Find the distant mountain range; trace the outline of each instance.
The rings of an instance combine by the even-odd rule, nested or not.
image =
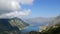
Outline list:
[[[48,24],[48,22],[52,21],[55,17],[48,18],[40,17],[35,17],[37,18],[32,18],[26,19],[26,23],[27,22],[30,24],[38,26],[43,26],[47,24]]]

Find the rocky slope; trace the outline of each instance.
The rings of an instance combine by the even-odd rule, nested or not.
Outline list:
[[[46,27],[46,29],[44,30],[42,30],[42,34],[60,34],[60,16],[59,16],[55,18],[52,23],[51,26]]]
[[[0,34],[20,34],[22,32],[20,31],[22,28],[26,28],[25,27],[30,25],[26,23],[22,20],[18,18],[14,18],[6,19],[1,19],[0,17]]]

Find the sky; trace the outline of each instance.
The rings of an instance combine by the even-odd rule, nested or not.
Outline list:
[[[60,13],[60,0],[34,0],[33,4],[32,5],[32,6],[23,5],[22,7],[25,9],[26,9],[30,8],[31,10],[31,12],[29,16],[27,16],[32,18],[33,16],[33,18],[36,17],[55,17],[59,15]]]
[[[0,0],[0,17],[4,17],[2,18],[9,17],[18,17],[29,18],[42,17],[55,17],[59,15],[60,13],[60,0]]]

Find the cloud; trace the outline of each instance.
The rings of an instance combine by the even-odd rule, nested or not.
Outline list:
[[[7,12],[5,13],[9,12],[19,10],[21,9],[21,6],[17,1],[13,0],[0,0],[0,13],[2,13]]]
[[[21,4],[20,6],[19,3],[16,1],[12,0],[0,0],[0,10],[16,10],[21,8]]]
[[[28,5],[33,3],[34,0],[21,0],[19,1],[23,4],[28,4]]]
[[[0,0],[0,17],[12,17],[10,16],[15,17],[20,16],[29,15],[29,14],[31,10],[29,9],[26,10],[22,9],[21,4],[28,5],[33,3],[33,0]],[[21,10],[22,10],[22,11],[21,12]]]
[[[26,10],[22,11],[16,11],[8,13],[7,13],[0,15],[0,18],[11,18],[16,17],[25,16],[29,15],[29,14],[31,10]]]

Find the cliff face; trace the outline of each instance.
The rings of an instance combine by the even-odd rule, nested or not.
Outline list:
[[[16,18],[13,18],[9,21],[12,26],[15,26],[19,28],[19,30],[21,30],[27,27],[28,25],[29,27],[29,24],[25,22],[21,19],[14,17]]]
[[[13,27],[9,24],[9,21],[8,23],[9,19],[0,19],[0,29],[3,30],[9,30]]]
[[[9,34],[20,34],[22,32],[20,31],[23,27],[24,28],[30,24],[25,23],[23,20],[22,20],[18,18],[14,18],[10,19],[0,19],[0,34],[3,33],[1,34],[6,34],[4,33]]]
[[[17,34],[17,31],[19,31],[18,27],[14,26],[16,27],[11,26],[11,24],[9,22],[10,19],[0,19],[0,34],[2,33],[2,34],[6,33],[7,34],[13,33],[14,32],[15,34],[15,30]]]

